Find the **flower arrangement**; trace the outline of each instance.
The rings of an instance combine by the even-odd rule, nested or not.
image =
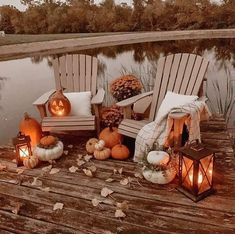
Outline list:
[[[140,94],[143,87],[141,83],[135,76],[131,75],[125,75],[116,79],[111,83],[110,88],[111,93],[116,100],[121,101],[133,96]]]
[[[103,126],[104,127],[108,127],[112,126],[113,127],[117,127],[119,125],[123,118],[123,113],[120,107],[114,105],[110,107],[103,108],[101,112],[101,123]]]

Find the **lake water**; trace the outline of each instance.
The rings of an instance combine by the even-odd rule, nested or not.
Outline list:
[[[78,52],[97,56],[100,63],[98,79],[98,86],[104,87],[107,91],[105,102],[106,107],[111,105],[114,101],[108,91],[110,82],[114,79],[124,74],[132,73],[142,81],[145,91],[151,90],[153,86],[156,69],[156,65],[159,58],[169,53],[186,52],[199,54],[208,59],[210,63],[206,76],[208,80],[206,90],[206,94],[209,99],[208,103],[213,113],[225,115],[229,125],[234,127],[235,117],[235,38],[232,39],[194,40],[188,40],[138,44],[125,46],[119,46]],[[0,62],[0,145],[9,143],[13,137],[17,134],[19,123],[23,116],[24,112],[28,112],[32,116],[39,120],[39,115],[36,109],[32,104],[38,97],[55,86],[53,72],[51,65],[51,57],[40,57],[40,55],[32,58],[17,59],[13,60]]]

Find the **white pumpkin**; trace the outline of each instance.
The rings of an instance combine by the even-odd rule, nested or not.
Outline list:
[[[165,165],[169,162],[170,158],[169,154],[164,151],[150,151],[147,156],[147,159],[148,163],[152,164],[153,165]]]
[[[174,168],[170,167],[164,171],[154,171],[150,169],[146,168],[142,171],[144,178],[148,181],[149,181],[153,183],[160,184],[165,184],[169,183],[175,178],[176,174],[176,170]]]
[[[49,149],[42,148],[37,146],[36,148],[35,146],[34,152],[33,152],[35,156],[36,156],[42,161],[48,161],[58,159],[63,153],[63,143],[60,141],[58,141],[56,145],[53,148]]]
[[[95,149],[99,151],[103,150],[105,145],[105,141],[103,140],[99,140],[98,143],[95,144]]]

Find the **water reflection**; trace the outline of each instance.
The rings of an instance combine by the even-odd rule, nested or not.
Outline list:
[[[206,90],[211,110],[215,113],[226,116],[229,123],[235,121],[234,93],[235,87],[235,38],[231,39],[193,40],[187,40],[163,42],[134,44],[132,45],[124,45],[106,48],[101,48],[84,51],[76,51],[75,48],[73,53],[83,53],[98,57],[99,62],[98,73],[98,86],[105,88],[106,92],[105,105],[108,106],[115,102],[109,91],[109,85],[112,80],[124,74],[133,74],[141,80],[145,91],[149,91],[153,88],[156,72],[157,62],[160,57],[172,53],[182,52],[195,53],[199,54],[211,61],[206,76],[208,79]],[[37,110],[32,105],[33,101],[45,92],[54,87],[54,80],[51,61],[54,56],[43,57],[39,55],[32,58],[0,62],[0,93],[0,105],[3,109],[0,109],[0,144],[7,143],[11,137],[17,133],[18,129],[18,124],[25,110],[38,119],[39,116]],[[7,80],[2,77],[9,77]]]

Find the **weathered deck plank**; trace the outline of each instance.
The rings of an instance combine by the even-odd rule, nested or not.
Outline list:
[[[202,128],[202,139],[212,148],[216,151],[216,166],[215,185],[217,193],[198,203],[194,203],[176,190],[177,178],[173,183],[163,186],[152,184],[142,179],[135,178],[134,173],[138,170],[138,166],[129,160],[124,162],[112,160],[102,161],[92,160],[84,166],[96,165],[97,170],[92,178],[85,176],[81,168],[75,173],[69,173],[69,167],[76,166],[76,160],[78,153],[84,153],[84,146],[86,139],[79,138],[79,143],[76,143],[77,139],[72,136],[68,136],[63,139],[69,154],[59,159],[54,167],[60,168],[60,172],[53,175],[47,173],[43,174],[41,168],[48,164],[43,164],[38,168],[31,170],[25,170],[21,175],[17,174],[15,164],[11,161],[13,157],[12,149],[1,147],[0,152],[0,163],[7,165],[7,171],[0,172],[0,227],[1,233],[114,233],[210,233],[235,233],[235,171],[234,154],[229,136],[224,127],[224,122],[219,119],[211,123],[206,123]],[[129,209],[124,212],[128,215],[123,219],[116,219],[114,215],[116,202],[128,201]],[[111,197],[105,199],[100,196],[100,192],[103,187],[108,187],[114,191]],[[46,192],[31,184],[35,176],[42,182],[42,187],[49,187],[50,191]],[[131,185],[124,186],[120,184],[120,180],[128,176],[134,179]],[[61,202],[65,205],[62,210],[53,211],[53,205],[57,202]],[[94,198],[104,200],[99,207],[93,207],[91,201]],[[112,173],[114,169],[124,168],[122,175]],[[18,215],[11,212],[20,203],[20,209]],[[111,184],[104,181],[111,177],[115,180]],[[67,148],[67,144],[74,144],[74,149]],[[215,124],[215,131],[211,132]]]

